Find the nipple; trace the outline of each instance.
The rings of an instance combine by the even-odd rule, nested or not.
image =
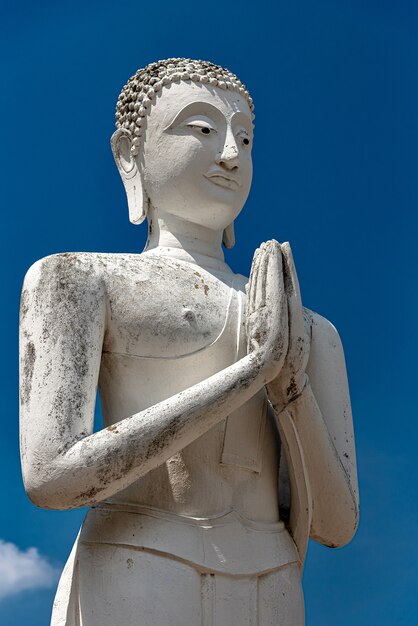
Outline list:
[[[189,308],[185,307],[183,309],[182,315],[184,319],[190,322],[196,321],[195,320],[195,315],[193,311]]]

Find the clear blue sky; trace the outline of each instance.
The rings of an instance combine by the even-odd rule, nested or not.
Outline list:
[[[291,240],[305,304],[330,319],[339,329],[346,351],[355,421],[362,505],[361,524],[355,540],[346,548],[334,551],[311,544],[304,580],[309,626],[386,626],[418,624],[418,496],[416,462],[417,422],[417,283],[418,129],[418,4],[411,0],[300,0],[269,2],[159,2],[117,1],[30,2],[3,0],[0,30],[1,95],[1,237],[3,357],[1,361],[2,435],[0,442],[2,493],[0,540],[11,544],[0,556],[41,568],[38,590],[28,578],[17,595],[0,588],[0,623],[4,626],[46,626],[55,589],[47,584],[67,557],[84,513],[40,511],[29,503],[21,485],[18,448],[17,353],[18,300],[25,270],[38,258],[59,251],[141,251],[146,228],[129,225],[124,195],[109,148],[116,97],[125,80],[139,67],[159,58],[186,56],[212,60],[236,72],[249,88],[256,104],[255,173],[252,193],[237,225],[237,247],[227,255],[234,270],[247,274],[254,249],[265,239]],[[35,546],[39,554],[25,552]]]

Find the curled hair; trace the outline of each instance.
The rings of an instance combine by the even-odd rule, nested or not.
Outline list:
[[[154,62],[139,70],[131,77],[123,88],[119,96],[116,109],[116,125],[117,129],[123,128],[129,131],[133,137],[132,148],[132,153],[135,157],[139,152],[139,148],[145,123],[145,119],[158,92],[166,85],[181,81],[190,81],[210,85],[221,89],[237,91],[247,100],[252,113],[254,109],[253,102],[244,84],[231,72],[225,68],[210,62],[185,58],[172,58],[165,60]]]

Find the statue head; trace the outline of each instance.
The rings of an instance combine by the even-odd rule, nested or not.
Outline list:
[[[167,213],[209,228],[224,230],[224,243],[228,248],[234,245],[233,221],[242,209],[250,189],[252,173],[251,149],[252,137],[253,103],[245,87],[237,77],[226,69],[208,62],[185,59],[171,59],[154,63],[138,71],[126,84],[119,97],[116,112],[116,130],[111,141],[113,153],[126,190],[131,223],[142,223],[150,208],[162,214]]]

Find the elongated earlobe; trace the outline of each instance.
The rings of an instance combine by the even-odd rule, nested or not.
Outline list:
[[[132,154],[132,140],[131,133],[125,129],[121,128],[114,133],[111,138],[111,145],[114,158],[124,186],[127,197],[130,221],[134,224],[139,224],[143,222],[146,217],[147,209],[147,200],[143,185],[142,175],[137,165],[135,158]]]
[[[235,243],[235,239],[234,222],[233,222],[227,226],[224,230],[223,235],[223,243],[226,248],[230,249],[234,247]]]
[[[146,216],[147,201],[144,192],[140,173],[137,176],[124,180],[124,184],[127,197],[130,223],[136,224],[140,224],[145,220]]]

